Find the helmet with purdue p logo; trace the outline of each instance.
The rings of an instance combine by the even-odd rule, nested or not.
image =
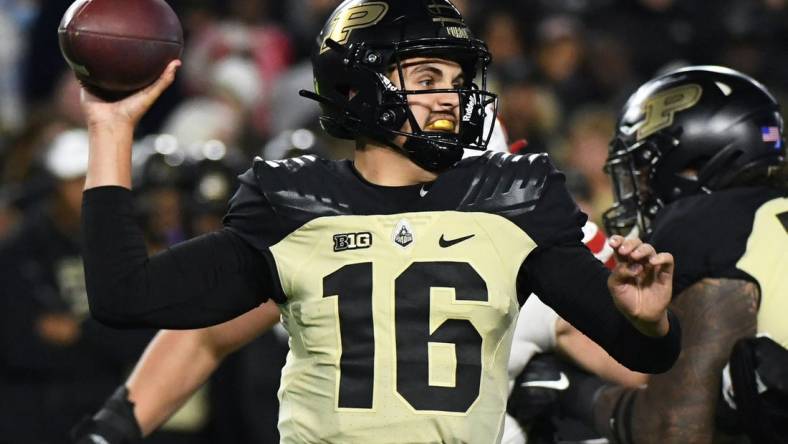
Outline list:
[[[315,92],[301,91],[301,95],[318,101],[322,107],[321,124],[330,135],[346,139],[367,138],[400,151],[423,168],[433,171],[440,171],[451,166],[462,157],[463,149],[485,149],[492,131],[492,125],[485,123],[485,108],[496,103],[496,96],[486,90],[486,71],[491,58],[484,42],[473,37],[456,8],[447,0],[345,0],[332,14],[318,37],[313,55]],[[402,74],[402,61],[409,58],[426,56],[447,59],[458,63],[463,71],[464,83],[455,88],[412,91],[398,88],[389,80],[389,75],[397,69]],[[459,128],[456,132],[426,131],[419,126],[410,109],[408,98],[410,94],[453,93],[458,95],[460,107]],[[407,136],[404,146],[395,145],[394,138],[399,135]],[[412,131],[405,132],[401,129],[407,121]]]
[[[765,87],[750,77],[731,69],[714,66],[692,66],[667,73],[644,84],[629,98],[619,118],[615,136],[611,143],[606,168],[614,183],[615,205],[603,215],[609,233],[626,234],[637,225],[642,233],[649,233],[652,219],[663,206],[681,197],[747,184],[769,175],[770,169],[784,163],[786,151],[783,133],[783,122],[777,101]]]

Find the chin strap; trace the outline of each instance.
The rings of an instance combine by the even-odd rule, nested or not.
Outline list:
[[[332,99],[308,90],[300,90],[299,95],[303,97],[317,102],[340,111],[340,114],[343,116],[341,124],[346,124],[348,123],[354,126],[358,126],[362,121],[343,110],[347,109],[347,104],[343,105]]]
[[[463,150],[458,147],[441,147],[429,146],[433,144],[438,144],[438,142],[431,142],[419,139],[408,139],[402,148],[397,149],[405,155],[415,163],[426,170],[438,173],[442,172],[454,165],[462,158]]]

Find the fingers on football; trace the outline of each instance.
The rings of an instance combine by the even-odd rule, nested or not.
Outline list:
[[[174,60],[169,63],[167,67],[162,74],[153,84],[146,88],[145,94],[147,95],[155,100],[157,98],[173,83],[177,69],[181,66],[181,60]]]

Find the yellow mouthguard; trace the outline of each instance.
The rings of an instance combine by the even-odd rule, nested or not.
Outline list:
[[[441,119],[437,120],[426,127],[426,130],[451,131],[454,132],[455,124],[450,120],[445,119]]]

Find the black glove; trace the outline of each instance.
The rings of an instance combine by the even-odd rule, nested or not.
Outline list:
[[[558,396],[561,391],[565,390],[570,386],[565,374],[561,372],[558,361],[553,354],[536,354],[528,363],[520,375],[516,379],[507,406],[507,412],[522,424],[528,424],[541,417],[555,413],[558,406]]]
[[[75,444],[132,444],[139,443],[142,439],[142,433],[133,411],[134,404],[128,400],[128,391],[125,386],[121,386],[105,403],[103,407],[93,416],[85,418],[71,430],[71,438]]]
[[[752,442],[775,444],[788,443],[788,350],[767,336],[753,338],[741,338],[733,347],[729,363],[723,372],[723,380],[722,395],[718,399],[716,424],[719,428],[730,434],[745,433],[749,436]]]
[[[604,381],[549,353],[535,355],[528,363],[516,380],[507,404],[507,412],[512,416],[525,428],[529,429],[529,442],[587,442],[584,440],[597,438],[598,434],[591,429],[591,414],[596,393],[605,385]]]

